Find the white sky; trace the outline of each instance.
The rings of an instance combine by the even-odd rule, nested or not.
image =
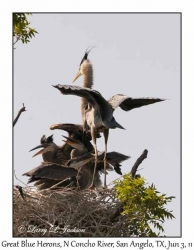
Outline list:
[[[180,230],[180,14],[34,14],[29,18],[31,25],[40,33],[25,46],[19,42],[15,44],[14,57],[14,117],[24,102],[27,112],[22,114],[14,129],[14,167],[17,177],[26,183],[28,178],[20,176],[25,172],[39,165],[42,160],[41,156],[32,159],[33,153],[27,152],[32,148],[39,145],[41,136],[54,134],[54,140],[58,145],[62,145],[62,131],[50,131],[49,126],[55,123],[81,123],[80,104],[80,98],[73,96],[64,96],[51,85],[62,84],[70,84],[76,74],[85,51],[88,46],[96,45],[97,48],[92,50],[88,57],[93,64],[94,72],[94,88],[100,92],[107,99],[116,94],[125,94],[132,97],[154,97],[167,99],[167,101],[127,112],[118,109],[114,114],[116,120],[127,130],[111,130],[108,143],[108,151],[116,151],[132,156],[129,160],[123,163],[122,171],[127,174],[144,149],[148,149],[148,157],[139,168],[144,168],[139,172],[150,183],[154,183],[159,191],[168,195],[176,196],[173,202],[168,205],[168,209],[173,210],[176,219],[165,223],[165,235],[170,236],[180,236]],[[108,183],[120,176],[110,171],[108,178]],[[97,142],[98,150],[104,150],[104,142],[103,138]],[[74,83],[82,86],[82,76]]]

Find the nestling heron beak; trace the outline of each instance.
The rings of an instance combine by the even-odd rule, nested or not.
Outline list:
[[[83,145],[82,145],[75,140],[71,138],[69,138],[65,136],[62,136],[67,139],[66,141],[64,140],[61,141],[68,143],[67,144],[80,151],[83,149]]]
[[[82,74],[82,73],[80,69],[79,70],[77,74],[72,82],[73,84]]]
[[[45,153],[44,152],[44,148],[42,149],[32,156],[33,157],[37,156],[37,155]],[[41,148],[44,146],[40,145],[34,148],[29,151],[30,152],[36,149]]]

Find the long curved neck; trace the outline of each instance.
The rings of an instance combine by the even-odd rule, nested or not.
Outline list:
[[[84,61],[84,62],[82,66],[83,74],[83,87],[90,88],[92,88],[93,84],[93,69],[92,65],[89,60],[88,60]]]
[[[93,70],[91,65],[91,68],[87,70],[86,74],[83,74],[83,87],[90,88],[92,88],[93,84]]]
[[[93,69],[92,65],[89,60],[86,60],[83,64],[83,82],[82,87],[91,88],[93,87]],[[85,98],[81,98],[81,105],[82,119],[84,123],[84,113],[86,108],[88,104],[88,102]]]

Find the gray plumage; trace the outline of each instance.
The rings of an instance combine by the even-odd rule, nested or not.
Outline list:
[[[115,109],[119,106],[121,108],[126,111],[136,108],[155,103],[156,102],[163,101],[163,99],[153,98],[136,98],[136,99],[119,94],[112,97],[107,103],[101,97],[100,100],[101,108],[98,109],[97,105],[91,104],[92,100],[82,96],[81,101],[81,107],[82,119],[84,128],[90,127],[90,129],[92,136],[95,149],[95,154],[97,159],[96,131],[94,130],[98,127],[98,132],[100,131],[104,133],[105,143],[104,169],[106,169],[106,159],[107,145],[109,130],[107,129],[111,128],[118,127],[122,128],[122,126],[116,122],[112,114]],[[93,83],[93,67],[91,63],[88,59],[88,55],[94,46],[88,50],[86,50],[85,54],[81,61],[78,72],[73,81],[73,82],[77,80],[83,74],[83,87],[92,89]],[[103,129],[99,128],[101,121],[104,127]],[[106,186],[106,176],[105,174],[104,186]],[[109,109],[111,105],[112,110]],[[99,101],[96,99],[97,103]],[[97,164],[95,161],[95,166]],[[104,170],[105,173],[107,172]],[[104,109],[105,106],[105,111]]]
[[[53,141],[53,136],[46,137],[45,134],[41,139],[41,145],[33,149],[33,150],[40,147],[43,147],[43,149],[34,155],[40,154],[44,154],[43,160],[46,160],[41,165],[23,174],[29,177],[28,183],[35,182],[35,186],[39,189],[44,189],[49,188],[55,185],[59,188],[64,187],[77,187],[80,189],[85,189],[90,187],[93,181],[94,164],[93,163],[94,159],[93,148],[90,142],[83,144],[80,140],[64,136],[67,140],[65,144],[71,147],[71,159],[69,160],[63,158],[62,164],[58,163],[61,161],[57,157],[61,158],[58,153],[59,149],[57,145]],[[113,169],[119,174],[121,174],[120,163],[123,161],[128,159],[129,157],[116,152],[109,152],[108,155],[108,165],[107,170],[109,171]],[[104,156],[103,152],[99,154],[99,161],[97,165],[97,170],[94,177],[94,186],[97,187],[101,186],[100,174],[103,170],[103,164],[102,159]],[[72,131],[68,134],[74,136]],[[83,135],[78,133],[80,139]],[[82,129],[77,131],[83,133]],[[53,127],[56,127],[62,127],[58,125]],[[63,128],[66,127],[63,123]],[[75,131],[78,128],[77,125]]]

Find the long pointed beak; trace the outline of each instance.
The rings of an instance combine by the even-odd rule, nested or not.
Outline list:
[[[41,148],[44,146],[40,145],[34,148],[29,151],[30,152],[36,149]]]
[[[81,72],[80,69],[72,82],[73,83],[83,74]]]
[[[69,145],[76,149],[80,151],[83,149],[83,145],[78,142],[75,140],[71,138],[69,138],[65,136],[62,136],[67,139],[66,141],[62,140],[65,142]]]
[[[34,157],[40,154],[43,154],[45,149],[44,148],[42,149],[32,156],[33,157]]]
[[[42,149],[32,156],[33,157],[37,156],[38,155],[43,153],[44,152],[44,148]],[[30,152],[36,149],[41,148],[44,146],[40,145],[34,148],[29,151]]]

